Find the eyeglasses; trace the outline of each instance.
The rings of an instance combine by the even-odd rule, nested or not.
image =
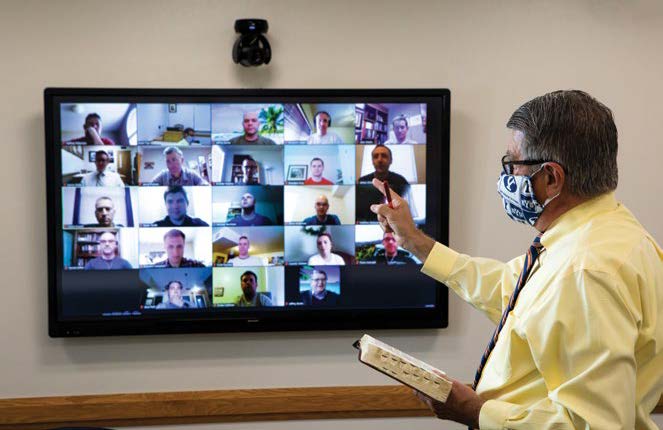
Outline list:
[[[504,173],[508,175],[512,175],[514,170],[513,166],[518,165],[524,165],[529,166],[541,164],[551,161],[549,160],[514,160],[512,161],[508,160],[509,155],[504,155],[501,160],[502,165]]]

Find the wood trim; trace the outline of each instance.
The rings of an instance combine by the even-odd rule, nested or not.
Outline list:
[[[230,422],[285,420],[433,416],[412,393],[411,389],[399,385],[385,386],[326,387],[174,392],[72,396],[0,399],[0,430],[43,430],[61,426],[107,426],[111,427]],[[654,413],[663,413],[663,397],[655,408]]]

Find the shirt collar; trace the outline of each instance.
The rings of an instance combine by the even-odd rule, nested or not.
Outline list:
[[[188,175],[186,168],[187,167],[182,166],[182,170],[179,178],[178,179],[182,180],[186,178]]]
[[[312,291],[311,290],[312,297],[313,297],[318,300],[323,300],[325,299],[327,294],[327,290],[325,289],[321,294],[317,294]]]
[[[240,301],[242,303],[247,305],[254,306],[257,304],[258,295],[257,291],[253,299],[254,300],[247,300],[245,296],[242,294]]]
[[[541,238],[541,242],[544,247],[548,249],[556,243],[562,238],[585,224],[592,218],[603,213],[617,209],[619,205],[615,197],[614,192],[609,192],[582,203],[561,215],[544,233]]]

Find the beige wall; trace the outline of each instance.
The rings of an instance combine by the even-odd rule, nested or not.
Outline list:
[[[45,178],[42,91],[46,86],[99,87],[257,88],[347,88],[450,87],[452,96],[451,130],[451,244],[460,251],[505,260],[525,250],[534,232],[507,220],[494,189],[507,136],[503,125],[515,107],[532,97],[554,89],[582,88],[613,108],[620,134],[620,185],[617,193],[660,243],[663,239],[663,182],[660,178],[663,128],[663,61],[660,52],[663,35],[663,4],[656,1],[483,1],[218,1],[0,1],[0,73],[4,195],[0,234],[5,244],[0,255],[4,280],[0,332],[4,352],[0,356],[0,398],[72,394],[304,386],[387,384],[391,381],[357,364],[351,344],[360,331],[95,338],[91,339],[49,339],[47,335]],[[487,320],[454,297],[450,301],[450,327],[444,330],[374,331],[375,335],[441,367],[459,379],[469,381],[492,329]],[[231,63],[234,18],[250,16],[269,18],[274,57],[270,66],[247,70]],[[433,419],[347,420],[348,428],[441,428]],[[339,422],[273,423],[185,426],[190,429],[232,429],[338,428]]]

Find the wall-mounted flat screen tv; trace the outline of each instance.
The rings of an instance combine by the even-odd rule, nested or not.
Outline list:
[[[384,233],[369,206],[385,199],[371,183],[372,178],[386,179],[394,191],[406,199],[417,226],[441,242],[448,243],[450,91],[443,89],[386,90],[289,90],[83,89],[47,88],[45,94],[49,316],[49,334],[54,337],[210,332],[439,327],[447,326],[448,296],[446,287],[420,273],[423,261],[399,246],[392,233]]]

